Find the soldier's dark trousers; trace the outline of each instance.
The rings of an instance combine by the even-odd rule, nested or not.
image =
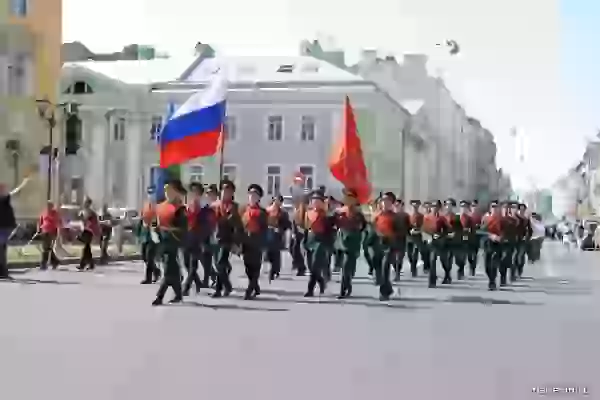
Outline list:
[[[163,256],[165,260],[165,265],[164,276],[161,282],[158,290],[156,296],[155,304],[161,304],[169,287],[173,289],[175,295],[171,302],[177,302],[181,301],[183,296],[181,284],[181,271],[178,259],[178,248],[167,248],[169,249],[164,249]]]
[[[443,264],[444,260],[447,256],[445,249],[441,246],[437,244],[433,243],[428,245],[429,263],[428,279],[429,287],[436,287],[437,283],[437,262],[438,258]]]
[[[465,246],[457,246],[453,252],[454,256],[454,260],[457,266],[457,279],[460,280],[464,279],[465,271],[465,267],[467,262],[468,248]]]
[[[315,249],[306,249],[306,260],[310,273],[306,295],[312,296],[317,283],[319,285],[320,293],[323,294],[326,287],[326,283],[323,274],[324,269],[329,267],[327,264],[329,260],[327,250],[323,244],[314,248]]]
[[[373,259],[372,248],[363,241],[362,247],[363,253],[363,255],[367,263],[368,267],[368,275],[372,275],[374,271],[374,263]]]
[[[480,239],[476,238],[470,246],[469,249],[468,255],[468,259],[470,270],[471,277],[475,275],[475,273],[478,261],[478,257],[480,246]]]
[[[419,243],[411,241],[407,245],[407,256],[410,266],[411,276],[416,277],[417,275],[417,266],[419,258]]]
[[[227,297],[231,293],[232,289],[232,285],[229,276],[232,268],[229,259],[231,250],[229,246],[225,245],[219,247],[216,253],[217,282],[215,288],[215,292],[212,297],[220,297],[222,290]]]
[[[322,271],[323,278],[324,278],[326,283],[330,282],[331,281],[332,273],[332,260],[334,260],[334,251],[332,247],[327,246],[326,253],[327,251],[327,261],[325,266]]]
[[[56,238],[56,235],[48,233],[42,233],[42,255],[40,268],[43,270],[47,268],[49,261],[53,269],[56,269],[60,263],[54,251],[54,242]]]
[[[191,289],[193,283],[198,294],[203,285],[201,280],[198,274],[199,263],[201,255],[200,249],[187,249],[184,253],[184,258],[185,268],[187,272],[186,278],[183,284],[183,292],[184,296],[188,296]]]
[[[339,272],[342,270],[344,259],[344,255],[342,250],[340,250],[336,249],[333,254],[334,260],[334,267],[333,271],[335,272]]]
[[[210,283],[210,279],[216,282],[216,275],[215,271],[213,267],[213,261],[214,257],[212,251],[208,245],[201,252],[201,256],[200,261],[202,265],[203,269],[202,286],[208,288]]]
[[[304,233],[296,231],[292,240],[290,244],[291,253],[292,257],[292,269],[297,271],[297,276],[304,276],[306,272],[307,267],[305,261],[302,249],[302,245],[304,238]]]
[[[100,258],[99,260],[100,264],[104,264],[108,263],[109,259],[108,249],[109,245],[112,236],[112,232],[110,229],[108,232],[104,232],[101,234],[100,241]]]
[[[7,255],[8,245],[4,241],[0,241],[0,279],[4,279],[9,278],[8,265],[8,259]]]
[[[522,276],[524,268],[526,257],[528,246],[528,242],[522,241],[517,244],[514,263],[516,268],[516,276],[520,278]]]
[[[421,249],[420,250],[421,258],[423,262],[423,269],[426,274],[430,271],[431,261],[430,246],[425,244],[420,245]]]
[[[266,260],[271,264],[271,268],[269,274],[269,280],[271,281],[280,276],[282,260],[281,250],[278,248],[271,248],[266,253]]]
[[[451,274],[452,268],[454,261],[454,254],[453,249],[444,248],[446,249],[441,249],[439,254],[442,267],[444,271],[444,277],[441,284],[448,284],[452,282]]]
[[[90,270],[95,268],[93,256],[91,249],[91,245],[93,238],[93,234],[89,231],[83,231],[80,236],[80,240],[83,244],[79,267],[77,269],[82,270],[87,266]]]
[[[351,295],[352,291],[352,280],[354,276],[356,271],[357,261],[359,255],[355,252],[343,251],[339,251],[339,255],[342,266],[341,274],[340,297],[346,297]]]
[[[397,251],[394,249],[382,249],[377,251],[376,259],[374,260],[379,266],[375,268],[378,270],[378,274],[380,297],[381,300],[387,300],[393,293],[393,288],[390,279],[391,268],[395,263],[397,259]]]
[[[395,276],[394,280],[398,283],[400,280],[400,274],[403,268],[404,259],[406,254],[406,249],[407,245],[405,241],[401,241],[398,246],[400,246],[395,250],[394,263]]]
[[[507,276],[509,272],[511,281],[516,278],[516,270],[514,264],[514,260],[515,248],[513,244],[506,244],[503,249],[501,262],[500,267],[500,285],[507,285]]]
[[[503,254],[502,245],[498,243],[489,242],[485,244],[484,255],[484,261],[486,274],[488,278],[489,282],[488,286],[490,290],[495,290],[496,286],[496,280],[498,271],[502,263],[502,258]]]
[[[244,299],[248,300],[260,294],[260,290],[259,281],[262,262],[262,256],[263,252],[260,248],[248,246],[244,248],[243,255],[243,260],[245,268],[245,272],[248,280],[248,283]]]
[[[157,249],[158,247],[156,243],[152,242],[142,243],[141,252],[142,258],[145,264],[145,277],[142,283],[148,283],[155,282],[159,279],[161,274],[160,269],[156,265]]]

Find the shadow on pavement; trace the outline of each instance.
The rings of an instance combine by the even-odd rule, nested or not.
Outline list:
[[[509,300],[488,298],[479,296],[451,296],[443,301],[445,302],[452,303],[472,303],[486,305],[511,305],[534,306],[539,306],[544,305],[544,303],[538,302],[529,302],[514,300]]]
[[[211,309],[216,311],[221,310],[231,310],[263,312],[286,312],[291,310],[288,308],[277,308],[255,307],[244,306],[235,304],[210,304],[202,303],[191,301],[187,301],[173,306],[180,306],[195,307],[206,308]]]
[[[61,281],[53,280],[36,279],[16,278],[11,279],[0,279],[0,283],[8,283],[26,285],[42,284],[63,285],[79,285],[82,283],[78,282]]]

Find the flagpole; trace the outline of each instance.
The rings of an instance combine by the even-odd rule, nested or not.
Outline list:
[[[226,141],[224,136],[225,134],[224,129],[224,125],[222,125],[221,128],[220,136],[219,143],[220,141],[219,156],[219,185],[222,180],[223,180],[224,174],[224,159],[225,143]]]

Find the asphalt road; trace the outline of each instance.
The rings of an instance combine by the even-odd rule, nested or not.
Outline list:
[[[71,270],[19,273],[13,283],[0,282],[0,301],[3,318],[0,327],[0,391],[2,399],[115,400],[201,398],[238,399],[364,399],[368,398],[514,400],[539,398],[541,394],[532,392],[535,387],[587,387],[587,398],[600,398],[600,254],[566,250],[552,243],[543,252],[544,263],[527,266],[526,279],[503,291],[487,292],[485,278],[481,274],[462,283],[436,289],[426,289],[426,278],[406,279],[400,285],[401,296],[385,304],[377,300],[378,292],[367,277],[364,263],[356,281],[353,300],[336,301],[338,283],[332,283],[325,296],[307,301],[302,297],[307,278],[291,277],[287,266],[281,279],[269,285],[263,277],[261,300],[243,301],[238,289],[230,299],[213,300],[205,294],[190,297],[184,304],[154,308],[150,306],[157,286],[140,286],[140,264],[125,263],[92,273],[79,273]],[[584,398],[580,395],[554,394],[561,398]],[[233,276],[243,275],[238,261]],[[241,278],[235,281],[240,289],[246,281]]]

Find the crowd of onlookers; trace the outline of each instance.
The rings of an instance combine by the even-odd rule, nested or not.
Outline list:
[[[546,236],[553,240],[558,240],[566,244],[574,244],[582,250],[600,250],[600,229],[598,229],[598,221],[593,219],[591,220],[581,220],[569,221],[564,216],[561,220],[554,224],[548,225],[546,227]]]

